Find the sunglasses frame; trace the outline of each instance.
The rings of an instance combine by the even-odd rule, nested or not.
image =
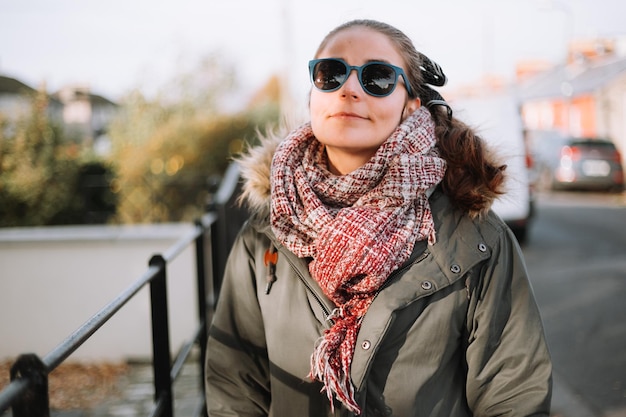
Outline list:
[[[361,66],[351,66],[341,58],[322,58],[320,59],[314,59],[309,61],[309,70],[310,80],[314,88],[322,92],[332,92],[341,88],[348,79],[353,70],[357,70],[357,79],[366,94],[376,97],[385,97],[392,94],[398,84],[398,78],[402,77],[409,97],[414,97],[406,74],[402,68],[393,65],[387,62],[379,61],[374,61],[368,62]],[[369,91],[365,86],[362,79],[362,75],[363,69],[371,65],[382,65],[393,69],[395,76],[395,78],[393,86],[389,92],[384,94],[375,94]],[[325,61],[334,61],[343,64],[346,69],[346,78],[337,87],[330,89],[322,89],[317,87],[315,83],[314,71],[317,64]]]

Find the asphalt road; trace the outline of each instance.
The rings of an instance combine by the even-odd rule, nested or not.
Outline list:
[[[553,406],[567,416],[617,417],[626,415],[626,194],[553,193],[539,196],[536,216],[531,227],[528,241],[523,248],[529,272],[544,322],[547,337],[554,362],[556,398]]]

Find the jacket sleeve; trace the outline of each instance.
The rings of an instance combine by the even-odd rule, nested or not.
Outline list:
[[[257,299],[255,269],[255,234],[251,226],[245,225],[235,242],[229,256],[215,314],[209,332],[206,360],[206,396],[208,415],[212,417],[223,416],[267,416],[270,402],[269,368],[262,316]]]
[[[466,357],[468,367],[466,392],[469,406],[476,416],[548,416],[550,412],[552,381],[552,366],[541,320],[520,248],[509,229],[504,229],[492,247],[492,257],[482,269],[478,280],[471,294],[467,320],[469,336]]]

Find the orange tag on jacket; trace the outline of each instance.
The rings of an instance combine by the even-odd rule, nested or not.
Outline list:
[[[266,250],[264,258],[264,262],[265,266],[268,266],[271,262],[271,264],[276,265],[277,264],[278,254],[277,252],[271,252],[269,248],[268,250]]]

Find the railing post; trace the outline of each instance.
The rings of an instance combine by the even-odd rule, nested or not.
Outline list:
[[[10,377],[11,381],[21,378],[28,379],[30,383],[27,390],[13,403],[12,407],[13,417],[49,417],[48,373],[45,365],[37,355],[33,354],[24,354],[19,356],[10,369]]]
[[[196,260],[197,282],[197,296],[199,321],[201,328],[198,341],[200,352],[200,382],[201,392],[204,396],[205,388],[205,381],[204,377],[206,354],[207,340],[208,334],[207,329],[208,323],[206,280],[205,241],[207,230],[199,219],[195,225],[201,228],[202,232],[196,239]],[[206,407],[204,407],[204,415],[206,415]]]
[[[223,204],[218,204],[215,209],[218,217],[216,221],[211,226],[210,236],[211,238],[211,242],[213,285],[212,291],[214,299],[217,300],[221,289],[222,278],[225,269],[226,259],[228,255],[227,246],[226,217],[223,208]]]
[[[214,301],[212,302],[217,302],[217,298],[220,292],[222,271],[222,261],[219,256],[221,252],[220,246],[224,242],[220,242],[218,236],[221,236],[219,232],[220,226],[218,223],[224,220],[218,215],[217,220],[211,224],[211,266],[213,279],[211,281],[212,286],[211,289],[211,295]]]
[[[153,363],[154,377],[155,399],[156,402],[162,401],[163,417],[173,417],[173,406],[172,383],[170,375],[171,361],[169,334],[168,313],[166,271],[166,260],[160,255],[154,255],[149,262],[150,267],[159,267],[159,272],[150,283],[152,322],[153,346]]]

